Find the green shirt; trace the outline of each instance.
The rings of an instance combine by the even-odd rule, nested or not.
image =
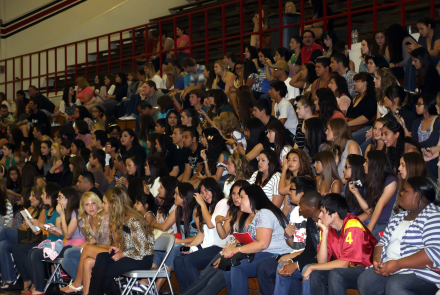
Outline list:
[[[1,115],[0,117],[1,123],[8,125],[10,125],[14,123],[15,119],[13,115],[9,114],[6,118],[6,119],[10,119],[12,120],[11,122],[7,122],[2,119],[4,119]],[[5,131],[7,128],[6,126],[0,125],[0,129]]]

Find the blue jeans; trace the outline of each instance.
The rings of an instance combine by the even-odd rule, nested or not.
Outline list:
[[[202,272],[197,280],[183,293],[180,295],[209,295],[216,294],[222,290],[226,285],[226,283],[223,270],[218,269],[211,266],[217,259],[221,258],[221,254],[217,254],[209,263],[206,267]]]
[[[267,252],[260,252],[255,254],[255,257],[251,264],[247,259],[241,260],[241,264],[236,266],[232,267],[230,271],[225,271],[224,274],[226,281],[227,290],[229,295],[237,295],[248,294],[249,289],[248,278],[257,277],[257,266],[263,261],[269,259],[275,255]]]
[[[316,270],[312,272],[309,279],[311,287],[311,295],[321,295],[327,293],[327,284],[328,286],[328,294],[333,295],[346,294],[346,289],[350,288],[357,289],[357,281],[359,276],[364,272],[365,268],[361,266],[356,267],[338,268],[331,270]],[[389,293],[392,294],[401,294],[397,293]]]
[[[306,270],[310,266],[308,265],[304,266],[300,272],[298,269],[289,277],[283,276],[278,274],[279,270],[283,264],[283,263],[278,264],[274,294],[281,295],[285,294],[286,295],[290,294],[307,295],[311,295],[310,284],[310,280],[303,280],[302,277],[302,272]],[[301,287],[301,280],[303,285]]]
[[[132,97],[127,101],[123,101],[122,103],[124,104],[125,108],[122,107],[122,105],[121,105],[121,109],[125,111],[125,115],[129,116],[133,114],[136,116],[140,115],[139,114],[137,108],[137,104],[140,100],[140,97],[137,95],[132,95]]]
[[[74,281],[76,278],[77,272],[78,270],[79,262],[81,255],[81,248],[75,247],[74,247],[67,249],[64,253],[64,257],[61,264],[63,268],[72,278]]]
[[[165,265],[174,271],[175,268],[174,265],[175,258],[180,254],[180,250],[181,244],[179,244],[174,246],[174,247],[171,251],[165,263]],[[154,251],[153,261],[153,265],[154,264],[159,267],[165,257],[166,253],[167,252],[161,251]]]
[[[279,270],[286,261],[278,263],[274,256],[273,259],[267,259],[260,263],[257,267],[257,273],[259,284],[261,294],[266,295],[270,295],[275,294],[279,295],[280,290],[278,290],[276,286],[280,289],[280,283],[283,279],[283,283],[282,287],[284,294],[296,294],[301,295],[301,281],[302,277],[301,272],[296,271],[291,277],[285,277],[278,274]],[[291,280],[294,275],[297,280]],[[296,275],[299,274],[299,276]]]
[[[32,268],[30,259],[28,257],[29,252],[31,251],[33,247],[35,247],[39,245],[39,243],[36,243],[28,244],[19,243],[13,247],[12,252],[17,269],[21,276],[24,282],[32,280],[33,278]]]
[[[18,230],[10,227],[4,227],[0,232],[0,268],[2,276],[3,281],[16,281],[16,273],[14,267],[14,263],[13,263],[11,254],[14,246],[18,244]]]
[[[363,272],[359,277],[357,281],[358,288],[361,295],[397,294],[402,295],[412,295],[416,294],[421,295],[434,295],[438,290],[437,286],[433,283],[419,278],[414,274],[397,274],[386,277],[375,273],[374,268],[371,267]]]
[[[174,262],[175,274],[178,281],[180,288],[182,294],[199,278],[200,274],[199,270],[207,268],[206,267],[213,258],[215,256],[221,251],[221,248],[217,246],[212,246],[207,248],[201,249],[193,253],[187,254],[181,254],[175,258]]]
[[[371,138],[367,140],[361,145],[360,144],[360,148],[363,156],[364,154],[365,156],[365,152],[369,144],[371,144]]]
[[[358,144],[360,147],[366,140],[365,136],[367,131],[372,127],[368,125],[352,133],[353,140],[355,140]]]
[[[112,110],[116,107],[119,102],[115,99],[110,99],[112,100],[108,100],[100,104],[103,109],[106,110],[107,110],[111,111]]]

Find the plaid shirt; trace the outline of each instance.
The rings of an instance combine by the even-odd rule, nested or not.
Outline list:
[[[347,68],[345,72],[341,75],[346,79],[347,82],[349,94],[350,94],[353,99],[356,95],[356,93],[354,89],[354,82],[353,78],[357,73]]]

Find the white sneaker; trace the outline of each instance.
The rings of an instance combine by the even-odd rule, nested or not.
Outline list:
[[[124,121],[125,120],[133,120],[137,118],[133,115],[132,115],[125,117]]]
[[[122,116],[124,117],[120,117],[119,120],[127,120],[125,119],[129,116]]]

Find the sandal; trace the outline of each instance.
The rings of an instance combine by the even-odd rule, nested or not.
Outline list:
[[[22,292],[21,291],[22,294],[31,292],[31,289],[33,285],[31,283],[27,288],[26,286]]]
[[[69,290],[63,291],[60,289],[60,291],[64,294],[80,294],[82,292],[83,288],[83,286],[77,287],[75,287],[71,284],[73,283],[71,283],[64,288],[66,288]],[[72,290],[75,292],[70,292],[68,291]]]

